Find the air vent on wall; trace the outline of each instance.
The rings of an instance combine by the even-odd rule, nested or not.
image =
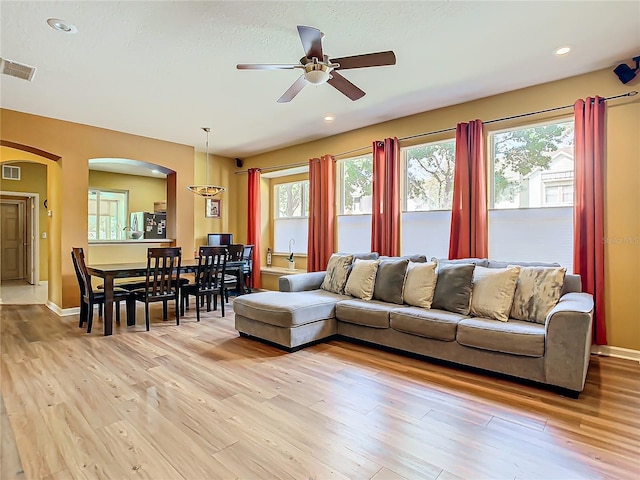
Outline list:
[[[1,65],[1,73],[11,76],[29,81],[31,81],[35,74],[37,68],[15,62],[5,59],[0,59]]]
[[[21,168],[17,166],[7,165],[2,165],[2,179],[15,180],[21,180]]]

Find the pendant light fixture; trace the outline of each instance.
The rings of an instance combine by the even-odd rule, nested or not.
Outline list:
[[[207,184],[203,185],[191,185],[187,187],[190,191],[200,196],[207,198],[211,198],[215,196],[220,193],[224,192],[226,189],[225,187],[208,184],[209,181],[209,176],[208,172],[209,168],[209,139],[210,127],[202,127],[202,130],[206,132],[206,168],[205,181]]]

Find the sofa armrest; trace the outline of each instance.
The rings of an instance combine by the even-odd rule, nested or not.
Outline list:
[[[565,294],[547,316],[545,328],[545,375],[547,383],[579,392],[583,390],[589,363],[592,340],[592,332],[593,310],[594,304],[592,294],[574,292]]]
[[[306,291],[319,289],[325,277],[325,271],[320,272],[313,272],[291,275],[284,275],[279,278],[279,291],[284,292]]]

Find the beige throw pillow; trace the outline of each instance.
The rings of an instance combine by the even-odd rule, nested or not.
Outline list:
[[[345,293],[352,296],[365,300],[371,300],[374,289],[376,275],[380,261],[378,260],[362,260],[356,259],[354,262],[345,287]]]
[[[353,257],[352,255],[342,255],[332,254],[329,260],[326,271],[325,277],[320,288],[334,293],[343,294]]]
[[[559,301],[566,271],[565,267],[521,267],[511,311],[511,317],[516,319],[544,324],[547,315]]]
[[[430,309],[437,281],[437,276],[436,272],[437,262],[420,263],[410,262],[408,266],[406,276],[404,288],[404,302],[410,305]]]
[[[508,321],[509,315],[512,305],[520,269],[518,266],[510,266],[506,268],[489,268],[476,266],[473,276],[473,284],[471,302],[471,313],[476,316],[484,317],[499,320],[504,322]]]

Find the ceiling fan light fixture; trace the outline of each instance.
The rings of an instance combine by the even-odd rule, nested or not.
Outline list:
[[[310,63],[305,66],[305,78],[307,82],[314,85],[318,85],[327,82],[330,78],[330,73],[332,69],[327,65],[319,63]]]
[[[205,198],[210,198],[214,197],[220,193],[226,191],[226,187],[208,184],[202,185],[190,185],[186,188],[193,193]],[[205,181],[208,182],[209,152],[209,139],[210,127],[202,127],[202,130],[206,132],[206,161],[205,168],[206,172],[205,177]]]

